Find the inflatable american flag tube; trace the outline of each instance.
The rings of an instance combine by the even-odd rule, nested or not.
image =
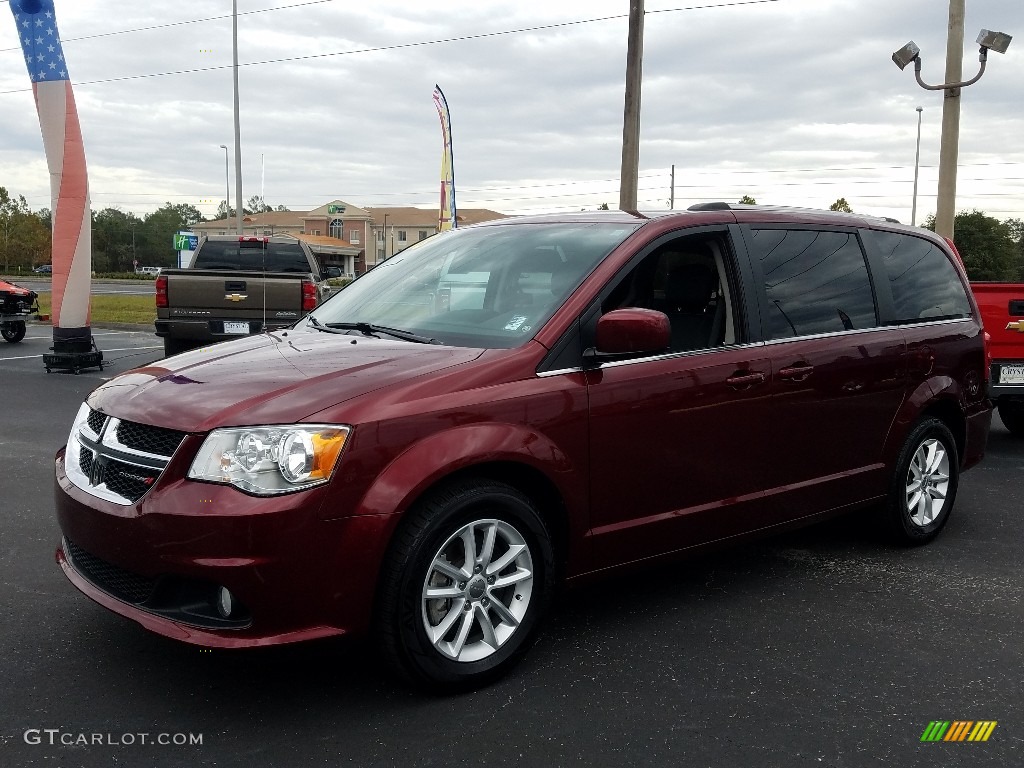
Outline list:
[[[55,341],[90,338],[89,326],[91,266],[91,214],[85,153],[77,110],[57,28],[53,0],[11,0],[10,7],[13,12],[33,89],[50,178],[53,229],[52,246],[52,309]]]

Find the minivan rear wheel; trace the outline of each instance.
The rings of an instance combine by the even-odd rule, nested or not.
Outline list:
[[[475,687],[494,680],[512,667],[529,647],[552,592],[554,568],[552,543],[545,522],[530,499],[513,487],[495,481],[475,480],[448,486],[419,503],[396,534],[382,573],[375,632],[388,662],[401,677],[439,692]]]
[[[947,522],[954,503],[958,486],[959,462],[955,440],[947,426],[937,418],[927,418],[915,426],[908,436],[901,450],[891,482],[887,507],[887,515],[892,533],[900,543],[911,545],[924,544],[934,539]]]

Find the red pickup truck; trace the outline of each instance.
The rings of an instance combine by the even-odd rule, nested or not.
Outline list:
[[[990,336],[991,376],[990,397],[997,406],[1000,418],[1011,433],[1017,436],[1024,436],[1024,284],[1014,283],[972,282],[971,287],[982,314],[984,327]]]

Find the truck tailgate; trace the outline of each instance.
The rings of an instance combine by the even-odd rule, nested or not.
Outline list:
[[[248,319],[259,319],[265,317],[269,319],[298,318],[302,316],[302,289],[303,275],[295,273],[234,272],[197,270],[175,270],[166,272],[169,305],[173,310],[203,309],[209,312],[209,317]]]
[[[994,283],[972,282],[971,287],[980,308],[985,329],[991,337],[990,351],[994,360],[1007,359],[1024,361],[1024,285],[1017,283]]]

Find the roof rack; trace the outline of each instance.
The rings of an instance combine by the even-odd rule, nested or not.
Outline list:
[[[794,212],[806,212],[823,213],[858,217],[864,219],[872,219],[897,224],[902,224],[896,218],[857,213],[848,213],[840,211],[793,206],[731,203],[720,201],[698,203],[688,207],[687,211],[703,211],[746,210],[756,209],[765,211]]]

